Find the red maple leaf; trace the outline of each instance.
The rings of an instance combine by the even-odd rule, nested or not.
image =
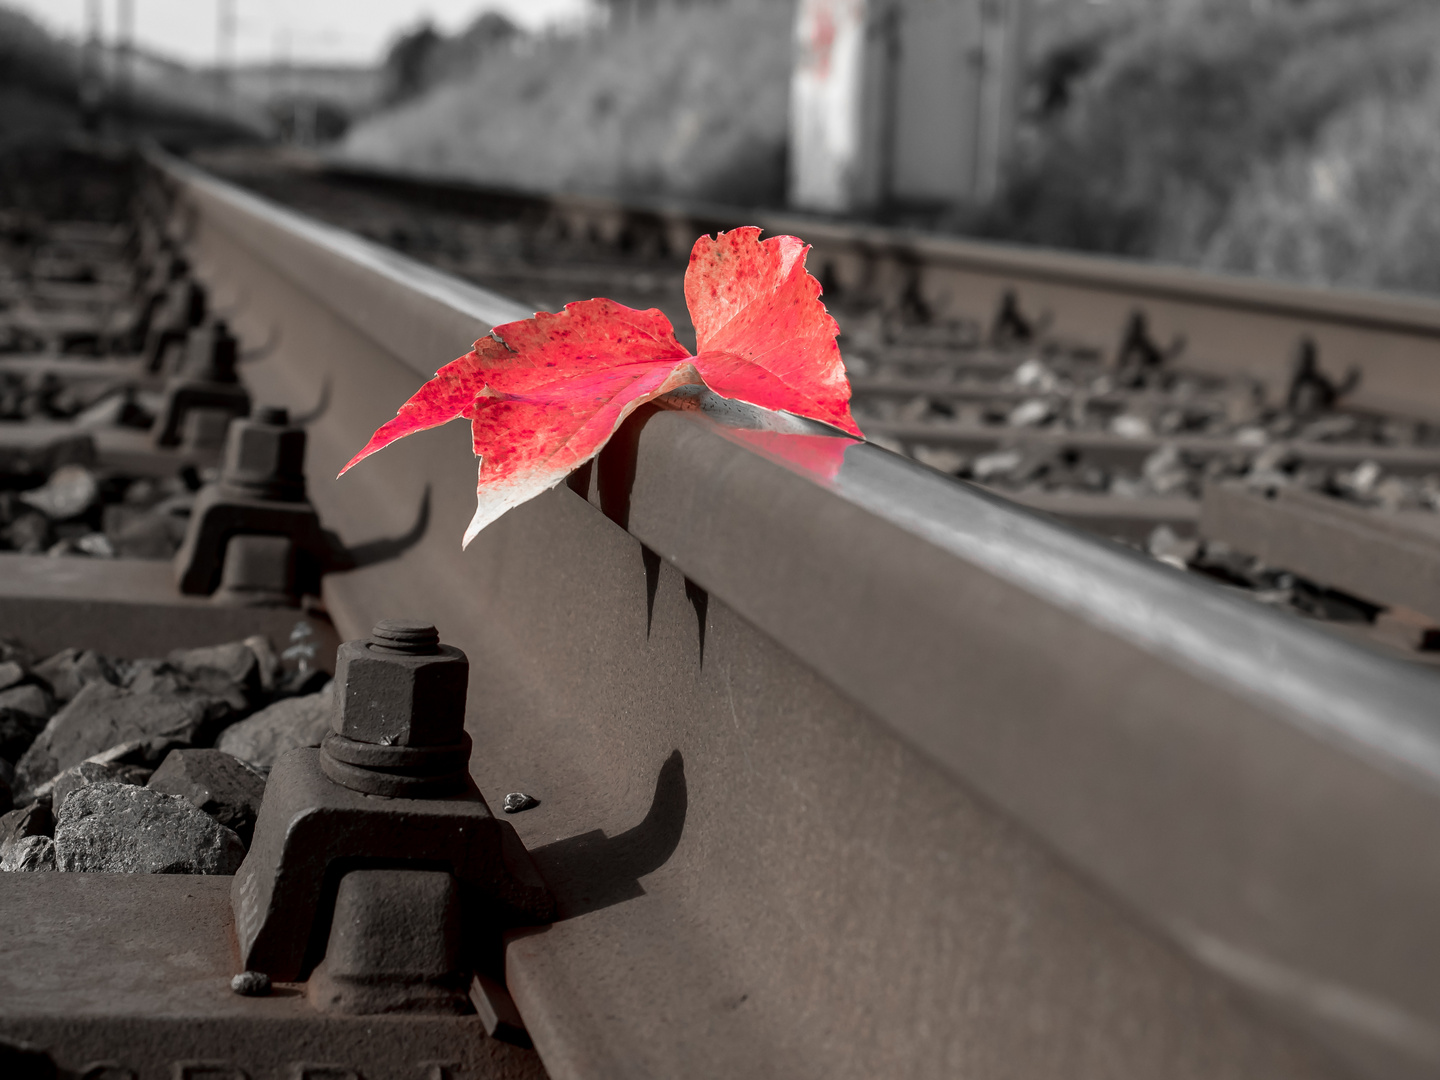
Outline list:
[[[746,227],[696,241],[685,276],[685,296],[697,332],[697,354],[692,356],[676,341],[671,324],[659,310],[638,311],[603,298],[567,304],[564,311],[501,325],[420,388],[340,472],[401,437],[463,417],[471,420],[475,455],[480,459],[477,510],[464,536],[464,544],[505,511],[556,485],[570,472],[596,455],[632,411],[641,405],[686,385],[702,385],[723,396],[828,424],[858,438],[862,436],[848,409],[850,389],[835,339],[839,329],[820,301],[820,285],[803,267],[808,246],[792,235],[759,240],[760,228]]]

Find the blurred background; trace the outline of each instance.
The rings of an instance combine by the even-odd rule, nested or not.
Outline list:
[[[0,5],[0,152],[51,139],[153,137],[181,149],[228,144],[268,147],[362,166],[534,191],[591,193],[631,200],[775,207],[1314,283],[1432,293],[1440,289],[1440,7],[1431,0],[505,0],[12,0]]]

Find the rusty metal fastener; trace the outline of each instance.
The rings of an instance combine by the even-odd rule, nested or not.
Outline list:
[[[207,305],[207,295],[203,286],[193,280],[183,278],[173,282],[149,327],[144,349],[148,369],[153,372],[161,370],[167,353],[173,347],[182,347],[190,329],[204,321]]]
[[[231,888],[243,964],[277,979],[303,978],[319,960],[325,942],[317,938],[329,921],[323,906],[338,869],[355,865],[432,871],[446,867],[459,883],[469,922],[499,931],[504,926],[547,921],[553,914],[553,901],[512,826],[494,816],[468,773],[469,738],[462,730],[469,661],[461,650],[442,644],[433,624],[389,619],[378,624],[369,638],[344,644],[337,664],[336,711],[323,749],[303,748],[282,756],[270,776],[251,848]],[[366,947],[331,965],[352,990],[366,978]]]
[[[238,341],[224,319],[208,319],[199,326],[191,329],[187,337],[185,354],[179,374],[192,381],[230,385],[237,385]]]
[[[183,594],[211,595],[220,584],[227,546],[233,537],[251,535],[288,537],[293,547],[292,581],[296,596],[318,591],[320,575],[337,560],[338,545],[322,531],[316,511],[305,497],[304,461],[306,440],[304,429],[291,426],[285,409],[261,406],[250,419],[235,420],[230,426],[220,481],[205,486],[196,497],[186,536],[175,558],[176,581]]]
[[[350,871],[339,882],[325,957],[308,980],[307,997],[319,1011],[347,1014],[382,1014],[396,1011],[459,1014],[472,1011],[467,992],[471,977],[462,946],[462,904],[457,881],[449,872],[434,870],[363,869]]]
[[[181,442],[187,416],[194,411],[204,409],[215,411],[234,417],[244,417],[251,412],[250,394],[239,382],[236,375],[237,343],[224,320],[209,320],[188,332],[182,370],[167,383],[163,402],[152,431],[157,446],[173,446]]]
[[[285,536],[240,534],[230,537],[224,549],[221,581],[213,597],[216,602],[235,606],[272,607],[290,605],[295,595],[295,551],[293,542]]]
[[[282,407],[260,406],[250,420],[233,423],[230,428],[220,481],[222,487],[250,496],[285,501],[301,501],[306,495],[304,468],[306,437],[304,429],[290,425],[288,411]]]
[[[464,708],[469,672],[468,658],[457,648],[440,644],[437,628],[422,621],[391,619],[376,624],[368,640],[346,642],[338,649],[336,667],[336,707],[331,733],[322,744],[321,767],[332,780],[358,791],[389,796],[430,797],[463,790],[470,748],[464,729]]]
[[[468,660],[462,650],[440,644],[435,626],[413,620],[385,620],[375,625],[369,640],[343,643],[337,655],[336,675],[346,692],[337,698],[338,709],[332,730],[350,739],[390,746],[434,746],[454,744],[463,732],[463,712],[469,672]]]

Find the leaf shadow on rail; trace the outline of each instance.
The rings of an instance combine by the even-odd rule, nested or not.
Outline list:
[[[596,456],[574,470],[566,480],[567,485],[581,497],[597,502],[602,512],[623,529],[628,529],[632,489],[636,478],[640,437],[646,424],[661,408],[651,402],[639,407],[620,427]],[[592,487],[595,495],[591,500]]]
[[[583,499],[591,500],[592,490],[602,512],[623,529],[628,531],[633,487],[637,476],[640,439],[645,426],[662,408],[653,402],[639,408],[624,422],[597,456],[574,470],[564,482]],[[662,556],[642,542],[640,549],[646,585],[646,639],[650,638],[653,628],[655,602],[660,579]],[[685,597],[695,612],[698,626],[698,662],[703,669],[709,598],[708,590],[686,576],[684,580]]]
[[[682,753],[676,748],[659,769],[651,804],[643,819],[633,827],[612,837],[597,829],[532,849],[530,854],[557,900],[557,921],[582,915],[646,895],[638,879],[659,869],[671,858],[681,839],[688,812],[688,793]]]

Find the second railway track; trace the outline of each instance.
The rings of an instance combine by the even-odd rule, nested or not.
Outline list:
[[[398,445],[336,483],[327,479],[418,384],[492,325],[589,294],[674,308],[675,254],[720,217],[437,189],[375,178],[261,175],[246,182],[388,241],[388,249],[159,156],[141,168],[212,303],[236,331],[249,398],[306,413],[308,496],[333,542],[308,613],[350,640],[396,614],[431,621],[471,658],[471,774],[489,796],[523,790],[541,801],[512,820],[556,902],[553,921],[507,934],[502,971],[539,1058],[492,1053],[484,1034],[433,1024],[410,1059],[331,1062],[366,1076],[519,1075],[542,1068],[552,1076],[1423,1077],[1440,1069],[1440,860],[1431,841],[1440,822],[1440,682],[1422,661],[1436,609],[1429,569],[1440,391],[1431,370],[1440,315],[1423,302],[1341,297],[763,217],[810,240],[843,328],[862,427],[926,466],[874,445],[851,445],[835,475],[814,472],[776,436],[695,411],[646,410],[590,466],[458,549],[475,485],[465,432],[447,427]],[[84,992],[10,965],[0,989],[0,1035],[50,1044],[67,1069],[96,1060],[97,1039],[130,1040],[142,1076],[196,1061],[278,1078],[304,1065],[259,1045],[302,1013],[198,988],[189,1005],[162,986],[179,968],[122,966],[98,949]],[[55,560],[14,554],[0,595],[22,639],[106,578],[113,606],[145,594],[211,643],[306,613],[164,597],[136,558],[95,559],[94,526],[65,533]],[[0,893],[11,921],[81,900],[85,875],[4,875]],[[89,462],[137,471],[162,451],[108,427],[90,432]],[[205,480],[207,402],[176,449]],[[25,961],[74,947],[34,929],[12,952]],[[1129,543],[1119,546],[1000,497],[997,490]],[[223,1050],[203,1056],[175,1032],[206,1030]],[[175,646],[156,631],[129,656]],[[1307,338],[1319,360],[1288,367]]]

